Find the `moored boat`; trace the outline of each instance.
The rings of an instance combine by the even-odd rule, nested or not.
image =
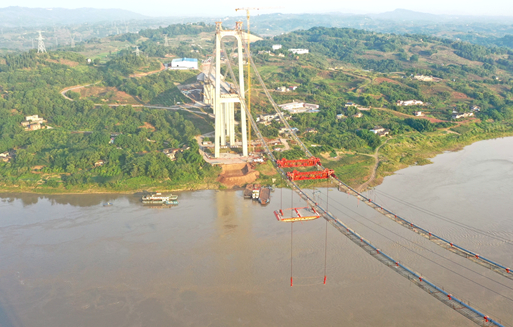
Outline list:
[[[260,184],[255,184],[253,187],[252,195],[252,199],[254,200],[258,200],[260,196],[260,192],[261,188]]]
[[[245,199],[251,199],[252,197],[253,188],[253,184],[248,184],[245,189],[243,195]]]
[[[142,200],[143,204],[164,204],[169,205],[174,204],[178,204],[178,196],[176,195],[171,194],[155,193],[151,193],[153,194],[146,195],[142,197]]]
[[[258,200],[261,203],[259,204],[265,205],[269,203],[270,201],[270,195],[271,189],[268,187],[263,187],[262,189],[261,187],[260,194]]]

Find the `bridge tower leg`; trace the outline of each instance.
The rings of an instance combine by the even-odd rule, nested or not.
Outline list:
[[[220,142],[221,134],[225,134],[222,131],[222,123],[221,114],[222,110],[221,106],[220,87],[220,79],[221,73],[220,69],[221,63],[220,58],[221,60],[221,22],[216,22],[216,35],[215,40],[216,44],[215,57],[216,62],[215,65],[215,93],[214,110],[215,120],[215,128],[214,157],[219,159],[220,155]]]
[[[239,32],[239,37],[237,38],[238,46],[238,58],[239,80],[239,85],[241,98],[245,100],[245,93],[243,61],[243,55],[242,48],[243,50],[242,41],[242,23],[238,21],[236,27]],[[246,123],[247,119],[246,117],[246,113],[241,104],[241,124],[242,144],[242,148],[243,156],[248,156],[248,146],[247,127]],[[249,60],[249,58],[246,59]]]
[[[228,129],[229,127],[228,134],[230,138],[230,144],[231,146],[235,145],[235,120],[234,107],[235,107],[233,102],[229,102],[231,103],[227,103],[229,110],[229,124]]]
[[[221,136],[220,134],[221,140],[221,146],[226,146],[226,140],[227,114],[227,108],[226,103],[221,102],[220,107],[219,114],[219,118],[216,114],[216,121],[218,118],[221,122]]]

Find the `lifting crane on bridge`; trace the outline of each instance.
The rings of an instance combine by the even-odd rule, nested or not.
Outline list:
[[[276,161],[276,163],[279,167],[283,168],[300,167],[309,167],[321,165],[321,162],[319,158],[313,157],[311,157],[307,159],[291,160],[284,158]]]
[[[254,10],[273,9],[284,8],[282,7],[244,7],[240,8],[236,8],[235,11],[240,11],[242,10],[246,12],[247,24],[247,52],[248,50],[247,57],[247,70],[248,74],[247,81],[247,109],[250,116],[251,112],[251,63],[249,54],[250,50],[250,10]],[[251,150],[251,127],[250,118],[248,115],[248,144]]]

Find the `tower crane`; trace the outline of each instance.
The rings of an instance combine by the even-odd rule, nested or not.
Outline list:
[[[250,53],[250,10],[254,10],[273,9],[284,8],[282,7],[244,7],[240,8],[236,8],[235,11],[242,11],[240,10],[246,11],[247,23],[247,51],[248,49],[247,58],[247,69],[248,73],[247,92],[247,107],[249,115],[251,115],[251,65],[249,57]],[[251,122],[248,125],[248,144],[251,150]],[[250,121],[250,117],[248,115],[248,121]]]

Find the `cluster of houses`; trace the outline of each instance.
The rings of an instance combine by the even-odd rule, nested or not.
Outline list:
[[[478,112],[482,109],[478,106],[474,105],[470,107],[470,112],[468,112],[460,113],[456,111],[453,111],[452,118],[453,119],[457,119],[470,117],[474,116],[475,111],[476,112]]]
[[[419,100],[405,100],[407,101],[398,100],[397,103],[398,106],[407,106],[420,105],[424,105],[424,102],[423,102]]]
[[[282,127],[281,129],[280,127],[279,134],[288,134],[292,131],[296,133],[299,132],[299,129],[295,127],[293,127],[290,129],[286,127]]]
[[[275,56],[275,54],[271,51],[262,50],[257,52],[259,53],[257,54],[268,54],[270,56]],[[276,56],[280,57],[284,57],[286,56],[282,53],[280,53]]]
[[[359,110],[370,110],[370,108],[366,107],[362,107],[359,105],[352,102],[347,102],[345,105],[345,107],[354,107]]]
[[[276,90],[278,92],[287,92],[294,91],[299,87],[297,86],[292,86],[288,87],[284,86],[279,86],[281,87],[277,87]]]
[[[273,121],[280,121],[280,118],[278,114],[269,114],[267,115],[260,115],[256,118],[256,122],[262,124],[263,124],[266,126],[270,125],[272,122]],[[292,117],[289,115],[283,115],[286,120],[288,120]]]
[[[336,118],[337,120],[341,120],[345,118],[347,118],[345,117],[347,116],[342,113],[338,114],[337,113]],[[352,117],[356,118],[360,118],[363,117],[363,114],[360,112],[355,113],[357,114],[352,115]]]
[[[291,114],[298,113],[304,113],[306,112],[311,113],[315,113],[320,111],[318,110],[319,106],[320,105],[308,103],[296,101],[292,101],[294,102],[279,105],[279,106],[282,110],[286,110],[290,112]]]
[[[25,130],[30,131],[44,129],[45,127],[43,124],[47,122],[47,121],[37,115],[30,115],[32,116],[27,116],[25,117],[25,121],[21,122],[21,126],[24,127]],[[50,128],[52,127],[46,126],[46,128]]]
[[[294,54],[307,54],[309,53],[309,49],[288,49],[288,51]],[[272,46],[272,51],[274,51],[282,49],[282,45],[280,44],[275,44],[273,45]],[[258,54],[268,54],[272,56],[275,55],[270,51],[259,51]],[[284,55],[280,53],[278,56],[282,56],[283,57]]]
[[[182,153],[187,150],[191,148],[185,144],[183,147],[179,148],[168,148],[163,150],[162,152],[172,161],[176,160],[176,154],[178,153]]]

